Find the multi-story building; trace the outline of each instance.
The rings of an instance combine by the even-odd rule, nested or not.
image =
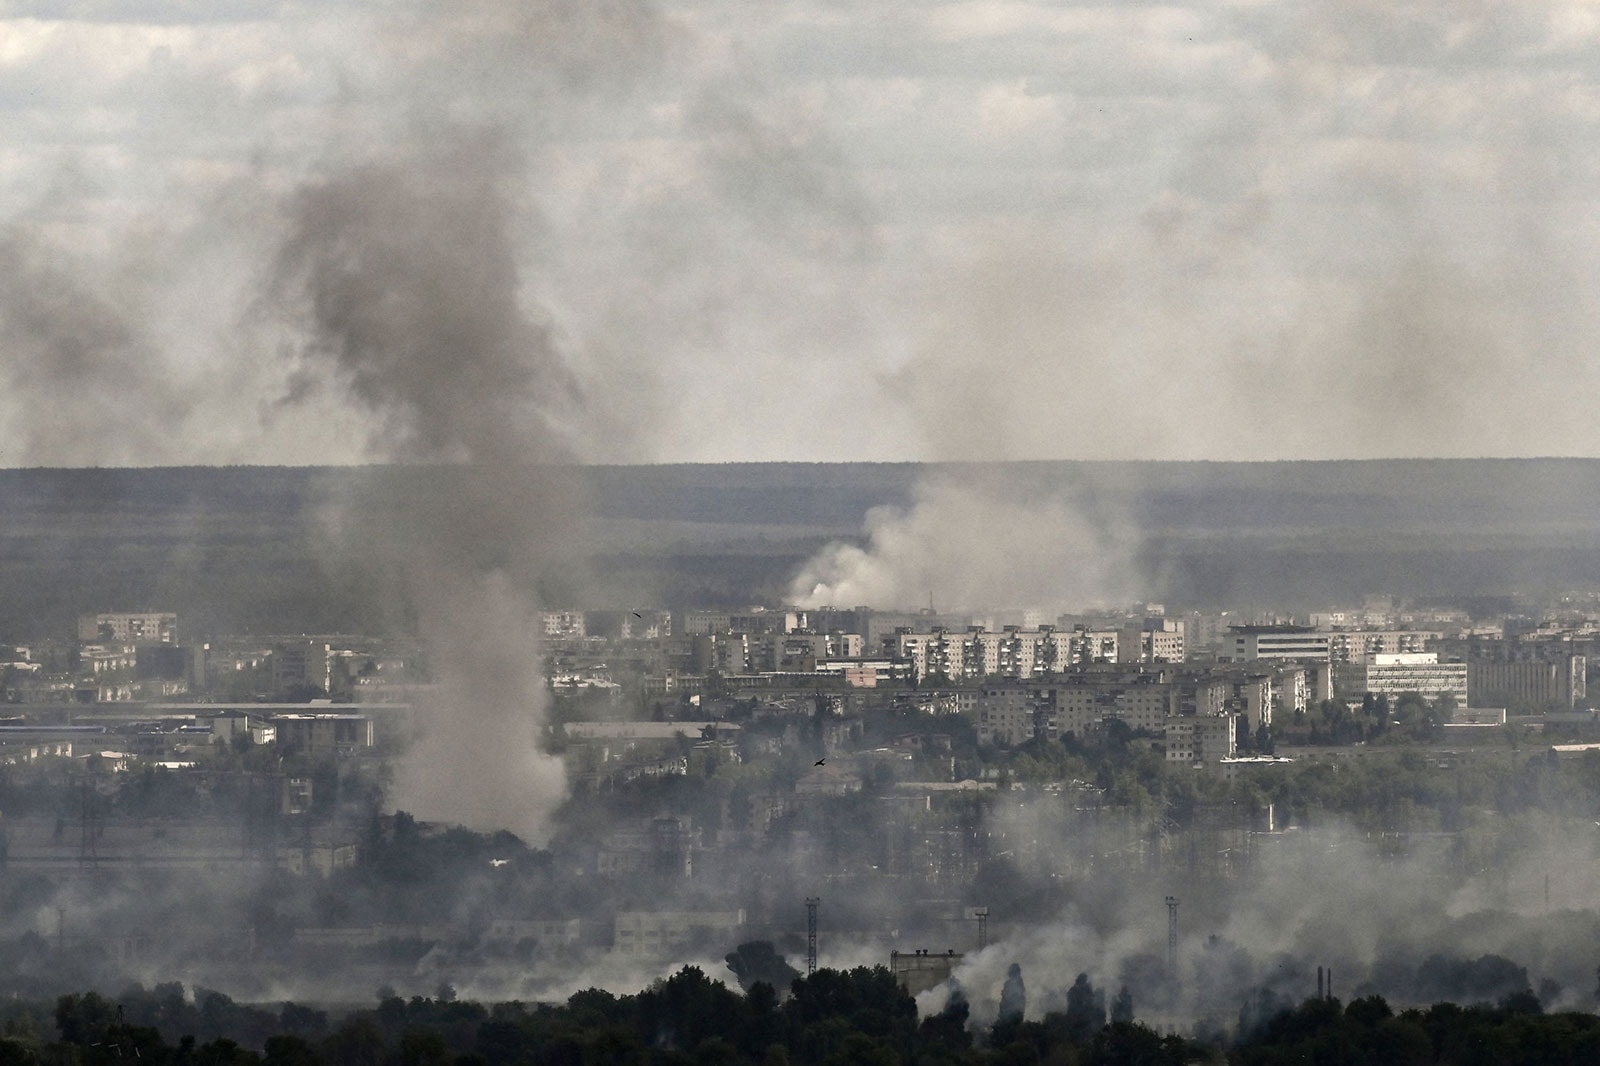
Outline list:
[[[1543,661],[1508,661],[1474,660],[1466,664],[1468,682],[1478,704],[1487,707],[1508,707],[1531,711],[1570,710],[1586,699],[1586,655],[1568,655],[1561,658]]]
[[[308,687],[326,694],[333,690],[333,665],[336,660],[329,643],[307,641],[277,644],[273,648],[270,659],[272,686],[277,693],[288,693]]]
[[[1066,654],[1065,660],[1058,660],[1057,669],[1101,663],[1113,663],[1118,661],[1119,635],[1115,629],[1091,629],[1082,625],[1059,635],[1057,644],[1065,644]]]
[[[742,910],[714,911],[617,911],[614,917],[613,950],[620,954],[653,958],[681,957],[684,951],[705,944],[735,943],[744,925],[746,913]]]
[[[1341,688],[1348,695],[1370,694],[1387,697],[1392,701],[1407,693],[1415,693],[1432,702],[1447,696],[1456,707],[1469,707],[1468,665],[1464,662],[1440,663],[1436,653],[1372,654],[1365,662],[1338,668],[1337,674],[1342,680]]]
[[[977,706],[977,732],[979,742],[1005,747],[1014,746],[1039,735],[1042,718],[1048,715],[1048,696],[1037,687],[1021,683],[1004,683],[986,686],[981,690]]]
[[[1081,735],[1086,731],[1099,728],[1106,719],[1118,719],[1133,730],[1160,733],[1167,717],[1178,712],[1178,686],[1158,680],[1136,676],[1123,679],[1074,679],[1052,687],[1054,710],[1054,729],[1058,734],[1073,733]]]
[[[545,637],[580,638],[587,635],[585,612],[572,610],[548,610],[541,612],[542,624],[542,632]]]
[[[1512,707],[1530,711],[1569,710],[1586,701],[1586,672],[1588,655],[1596,646],[1592,638],[1568,633],[1554,634],[1533,632],[1516,638],[1476,635],[1439,641],[1437,648],[1444,656],[1465,658],[1475,704],[1486,707]]]
[[[1167,762],[1199,763],[1204,762],[1217,763],[1236,754],[1236,717],[1230,714],[1179,716],[1168,718],[1164,724],[1163,738]]]
[[[1140,648],[1140,661],[1150,663],[1179,663],[1185,660],[1185,629],[1183,621],[1160,617],[1145,618],[1139,634]]]
[[[271,722],[276,727],[278,743],[287,748],[299,751],[313,759],[329,756],[348,757],[373,746],[375,742],[374,722],[365,714],[338,712],[321,713],[289,713],[272,715]]]
[[[132,612],[105,612],[80,616],[78,622],[78,637],[80,641],[108,641],[122,643],[172,643],[176,638],[177,614],[169,612],[136,611]]]
[[[1237,625],[1229,627],[1231,635],[1231,658],[1236,661],[1279,660],[1328,660],[1331,652],[1331,634],[1316,631],[1307,626],[1289,625]]]
[[[1362,663],[1370,656],[1380,654],[1409,654],[1426,652],[1432,643],[1444,637],[1440,630],[1364,630],[1334,629],[1329,632],[1329,654],[1332,661],[1338,663]]]
[[[1115,661],[1119,636],[1115,631],[1059,630],[1049,626],[1032,630],[1010,625],[995,633],[975,626],[959,631],[936,628],[929,631],[899,630],[895,635],[892,653],[913,663],[919,677],[943,677],[954,681],[994,677],[1025,678],[1058,673],[1096,663]]]
[[[899,631],[895,634],[893,656],[910,662],[918,679],[938,678],[950,680],[960,680],[966,677],[966,657],[964,635],[940,628],[926,632]]]

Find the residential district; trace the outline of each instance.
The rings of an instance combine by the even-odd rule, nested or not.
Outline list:
[[[8,929],[31,928],[39,949],[117,963],[204,955],[211,981],[337,958],[339,972],[420,981],[504,959],[671,959],[760,937],[817,953],[815,895],[829,896],[822,950],[853,944],[887,960],[913,991],[938,985],[966,953],[1026,922],[1048,919],[1062,886],[1124,875],[1222,882],[1241,876],[1323,809],[1340,809],[1394,851],[1439,850],[1457,874],[1480,870],[1494,857],[1454,844],[1487,801],[1451,810],[1310,796],[1293,769],[1386,760],[1420,776],[1536,750],[1556,764],[1600,760],[1600,735],[1586,687],[1600,628],[1600,598],[1577,595],[1486,616],[1463,608],[1414,607],[1383,597],[1295,618],[1170,611],[1156,603],[1042,619],[1034,610],[962,615],[860,608],[544,611],[541,632],[517,635],[545,663],[546,692],[527,694],[529,743],[561,757],[571,795],[542,846],[421,823],[385,803],[386,770],[424,726],[440,682],[416,640],[344,635],[191,634],[171,611],[109,611],[81,617],[75,639],[52,636],[0,646],[0,874],[37,879],[36,912],[8,896]],[[61,886],[166,871],[270,871],[274,887],[253,911],[185,934],[61,894]],[[454,840],[451,860],[521,881],[449,906],[373,887],[428,841]],[[1501,811],[1521,800],[1497,785]],[[889,905],[871,886],[898,885]]]

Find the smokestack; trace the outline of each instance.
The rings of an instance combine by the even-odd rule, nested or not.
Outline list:
[[[1324,998],[1324,973],[1323,968],[1320,964],[1317,968],[1317,988],[1316,996],[1319,1001]]]

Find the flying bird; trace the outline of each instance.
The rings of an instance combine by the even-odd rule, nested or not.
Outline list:
[[[823,766],[825,762],[825,759],[817,759],[813,766]]]

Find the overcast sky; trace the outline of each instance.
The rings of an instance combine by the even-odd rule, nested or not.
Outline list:
[[[397,445],[423,436],[418,395],[377,391],[330,329],[306,260],[311,197],[356,196],[379,167],[414,177],[364,225],[407,235],[390,254],[450,244],[450,265],[502,258],[522,325],[504,335],[537,340],[527,379],[492,374],[452,395],[447,417],[544,420],[566,455],[603,462],[1005,458],[1252,458],[1600,454],[1600,330],[1600,4],[1212,1],[1160,4],[516,0],[450,3],[0,2],[0,465],[343,462],[458,453]],[[501,205],[484,232],[460,236],[428,198],[463,196],[458,169]],[[403,355],[450,374],[452,353],[431,342]],[[415,277],[368,295],[376,304],[415,296]]]

